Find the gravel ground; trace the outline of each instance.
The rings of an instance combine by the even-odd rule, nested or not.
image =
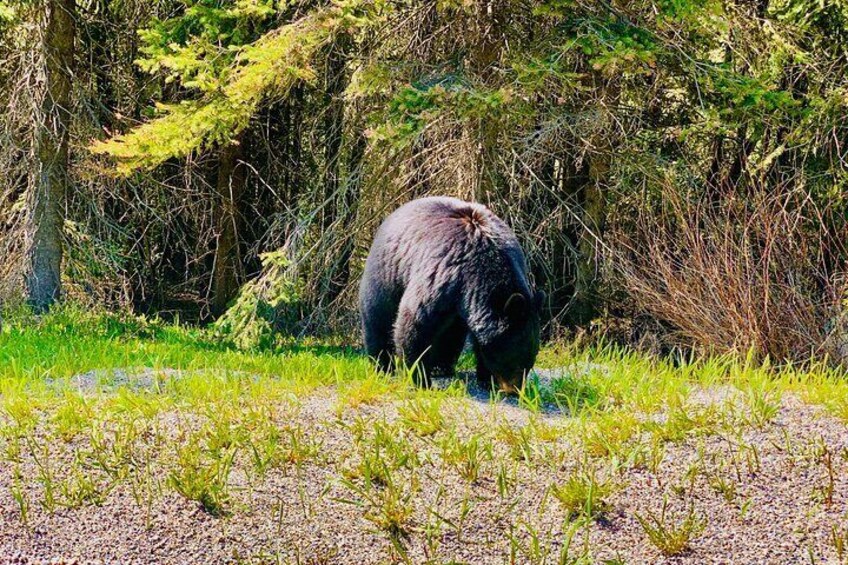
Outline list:
[[[307,463],[298,471],[292,467],[273,470],[257,481],[237,464],[230,475],[231,512],[217,518],[168,488],[140,507],[129,480],[119,481],[100,504],[47,511],[35,501],[29,505],[28,524],[24,524],[12,493],[22,480],[33,501],[44,495],[33,460],[25,459],[19,467],[24,477],[15,478],[10,465],[0,462],[0,563],[114,563],[129,564],[260,563],[359,564],[405,562],[396,547],[401,547],[409,563],[558,563],[568,529],[576,530],[568,553],[573,557],[588,549],[591,563],[616,559],[629,563],[839,563],[832,532],[848,526],[848,436],[845,425],[786,394],[775,418],[762,428],[748,427],[737,434],[727,431],[665,444],[663,458],[656,466],[621,465],[617,471],[607,471],[609,461],[591,463],[619,486],[608,499],[608,511],[584,528],[577,527],[551,495],[548,486],[563,483],[584,460],[571,432],[535,441],[531,464],[514,461],[503,444],[495,442],[492,460],[484,463],[479,480],[469,483],[440,461],[437,436],[410,439],[418,452],[424,455],[410,500],[414,510],[406,531],[394,540],[365,517],[369,506],[343,482],[341,471],[356,460],[351,427],[357,420],[397,422],[398,404],[366,405],[338,414],[333,391],[322,391],[303,401],[294,419],[311,435],[322,438],[321,461]],[[443,408],[461,438],[506,423],[516,428],[530,423],[568,431],[575,423],[564,414],[531,415],[510,400],[494,405],[471,386],[471,399],[449,400]],[[659,515],[664,504],[671,523],[692,511],[706,523],[687,551],[673,557],[663,556],[648,540],[636,516]],[[691,400],[702,406],[735,402],[732,389],[697,390]],[[158,421],[175,439],[196,424],[182,414],[163,414]],[[83,388],[103,385],[103,378],[85,374],[75,381]],[[509,493],[501,496],[498,484],[500,467],[508,470]],[[122,374],[120,384],[150,385],[150,375],[138,378]],[[716,486],[715,476],[732,483],[732,494]],[[411,481],[409,473],[398,472],[399,485]]]

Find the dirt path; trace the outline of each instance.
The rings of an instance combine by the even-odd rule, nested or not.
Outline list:
[[[128,424],[100,424],[100,432],[81,434],[62,444],[46,426],[38,426],[28,440],[2,440],[5,454],[0,463],[0,563],[445,563],[552,563],[585,561],[603,563],[779,563],[838,562],[848,541],[848,436],[845,425],[786,394],[765,423],[750,421],[751,409],[730,389],[696,390],[684,407],[646,416],[611,411],[609,419],[579,419],[560,414],[533,414],[511,402],[494,404],[481,395],[436,401],[416,399],[391,400],[341,409],[335,391],[323,391],[286,404],[270,418],[278,434],[240,414],[220,429],[211,426],[214,416],[171,410],[137,422],[131,439],[121,438]],[[187,497],[174,486],[179,480],[197,487],[223,484],[218,502],[213,490]],[[658,545],[689,537],[675,555],[664,555]],[[659,543],[652,542],[643,523],[656,528]],[[260,463],[263,449],[271,450],[267,468]],[[214,468],[232,451],[230,467]]]

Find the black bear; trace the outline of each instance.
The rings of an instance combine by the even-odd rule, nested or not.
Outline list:
[[[483,385],[489,387],[493,384],[506,391],[521,388],[525,374],[532,368],[539,348],[540,330],[539,314],[543,293],[534,291],[528,279],[525,258],[514,232],[485,206],[447,197],[426,197],[407,203],[390,215],[379,228],[369,253],[360,287],[360,305],[366,350],[386,370],[391,370],[395,354],[411,365],[417,362],[425,385],[431,375],[452,375],[469,333],[477,361],[477,375]]]

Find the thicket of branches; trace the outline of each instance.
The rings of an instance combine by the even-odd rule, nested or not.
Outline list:
[[[70,6],[75,20],[67,191],[61,200],[64,293],[146,311],[181,311],[183,316],[219,317],[219,329],[255,339],[265,330],[348,331],[353,327],[355,286],[373,229],[389,211],[405,200],[429,193],[452,194],[487,203],[513,226],[525,245],[536,282],[548,290],[550,327],[585,326],[598,317],[653,318],[677,340],[722,350],[754,349],[784,360],[841,351],[846,262],[846,144],[848,8],[837,0],[540,0],[334,0],[324,1],[222,0],[0,0],[0,101],[5,109],[0,127],[0,292],[8,299],[21,291],[33,266],[27,247],[36,219],[32,213],[45,116],[56,110],[42,103],[52,90],[48,15]]]

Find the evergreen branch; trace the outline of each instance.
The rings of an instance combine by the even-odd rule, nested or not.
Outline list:
[[[337,33],[360,24],[363,20],[352,15],[366,0],[354,0],[334,3],[299,20],[268,33],[252,44],[243,47],[231,67],[228,82],[217,92],[208,94],[198,100],[159,106],[160,116],[123,134],[104,141],[95,141],[90,147],[90,152],[112,157],[117,175],[127,175],[137,170],[154,168],[170,158],[184,157],[195,151],[229,141],[245,129],[263,101],[269,98],[284,98],[298,82],[314,80],[315,74],[310,63],[316,55]]]

